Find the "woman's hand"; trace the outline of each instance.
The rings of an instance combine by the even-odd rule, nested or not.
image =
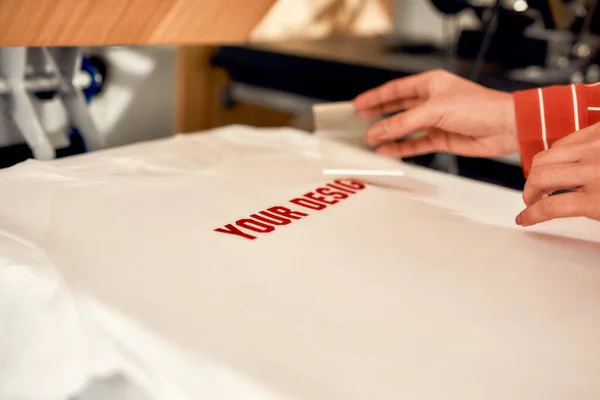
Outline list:
[[[353,102],[360,116],[370,117],[405,110],[375,124],[368,130],[365,140],[370,145],[379,146],[378,153],[392,157],[405,157],[437,152],[450,152],[458,155],[488,157],[515,153],[519,151],[513,101],[510,94],[489,89],[444,71],[436,70],[392,81],[359,95]],[[399,142],[394,142],[409,135],[425,131],[426,136]]]
[[[524,190],[523,197],[527,208],[516,217],[516,224],[524,226],[529,226],[552,219],[579,216],[586,217],[600,221],[600,124],[596,124],[571,134],[556,142],[547,150],[537,154],[534,158],[527,182]],[[548,196],[552,193],[559,190],[570,190],[571,192]]]

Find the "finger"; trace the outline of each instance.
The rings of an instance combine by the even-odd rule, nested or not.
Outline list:
[[[516,218],[516,224],[523,226],[529,226],[554,219],[561,218],[583,216],[587,216],[593,201],[592,196],[586,193],[574,192],[544,198],[534,203],[521,212]]]
[[[576,143],[585,142],[591,138],[598,134],[598,127],[592,124],[592,126],[582,129],[576,132],[570,134],[552,143],[551,147],[555,148],[558,147]]]
[[[358,111],[371,109],[380,107],[384,104],[398,100],[416,98],[426,97],[427,89],[427,83],[431,76],[431,73],[422,73],[399,79],[393,80],[373,89],[367,91],[361,94],[354,99],[353,104]]]
[[[536,154],[533,158],[532,163],[532,168],[555,164],[567,164],[580,162],[583,154],[587,153],[587,146],[584,144],[572,144],[558,147],[554,147]]]
[[[422,104],[426,100],[415,98],[407,99],[398,100],[383,104],[379,106],[372,108],[364,110],[358,110],[357,113],[362,117],[366,118],[370,118],[385,114],[389,114],[394,113],[412,108]]]
[[[593,164],[553,164],[532,169],[526,182],[523,193],[523,200],[528,206],[542,198],[545,193],[553,192],[562,189],[575,189],[586,185],[595,179],[597,167]]]
[[[410,157],[442,151],[444,151],[440,149],[444,146],[440,144],[440,140],[434,135],[427,134],[426,136],[416,139],[382,145],[375,151],[381,155],[387,157],[395,158]]]
[[[377,145],[387,141],[402,138],[410,134],[418,132],[435,126],[439,121],[440,109],[441,108],[429,102],[420,105],[373,124],[367,131],[365,141],[371,145]]]
[[[472,138],[457,134],[446,132],[435,128],[428,130],[428,135],[415,139],[392,143],[384,144],[377,149],[377,153],[384,156],[398,158],[415,156],[439,152],[449,152],[462,155],[470,155],[479,152],[479,146]]]

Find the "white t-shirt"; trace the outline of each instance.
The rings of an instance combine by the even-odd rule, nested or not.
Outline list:
[[[324,141],[290,129],[256,129],[234,126],[200,134],[176,137],[45,163],[32,160],[0,172],[0,372],[0,398],[58,398],[82,391],[91,379],[121,373],[146,392],[160,399],[232,398],[357,399],[563,399],[600,397],[600,230],[595,222],[578,219],[556,221],[526,230],[514,225],[514,216],[522,209],[521,193],[379,158],[367,152]],[[393,168],[406,173],[390,188],[322,175],[323,168]]]

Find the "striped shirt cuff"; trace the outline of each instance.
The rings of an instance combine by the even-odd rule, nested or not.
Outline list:
[[[515,104],[516,122],[524,174],[527,178],[533,157],[538,153],[551,147],[554,142],[569,134],[584,128],[588,126],[588,92],[590,88],[583,85],[565,85],[514,92],[513,96]],[[599,97],[600,101],[600,86],[598,86]]]

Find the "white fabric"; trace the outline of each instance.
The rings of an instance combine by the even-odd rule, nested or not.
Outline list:
[[[256,129],[234,126],[203,134],[176,137],[45,163],[30,160],[0,173],[0,399],[62,399],[81,392],[94,380],[123,375],[147,396],[158,399],[441,399],[564,399],[600,397],[600,233],[599,224],[581,219],[554,221],[529,230],[515,226],[514,217],[522,208],[520,193],[403,164],[288,129]],[[330,182],[321,170],[328,168],[403,169],[393,188],[369,186],[318,212],[288,202]],[[213,230],[274,206],[284,206],[308,215],[265,234],[254,232],[255,241]]]

